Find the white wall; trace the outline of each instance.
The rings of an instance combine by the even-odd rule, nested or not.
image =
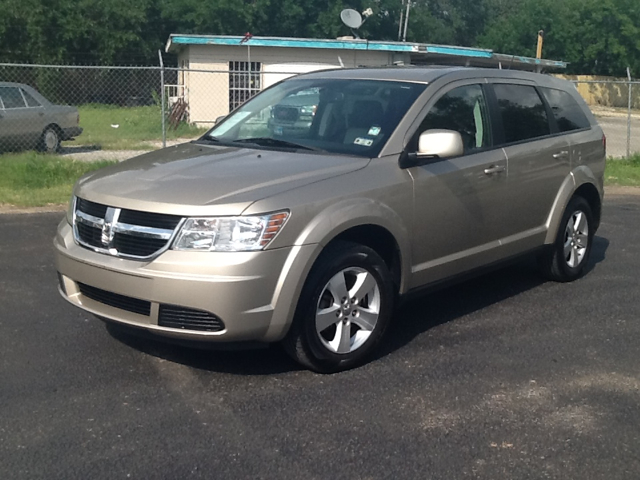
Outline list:
[[[229,113],[229,87],[228,66],[230,61],[248,61],[250,55],[251,62],[260,62],[262,66],[262,89],[295,74],[336,67],[378,66],[391,64],[398,59],[409,63],[409,55],[382,51],[321,49],[281,47],[248,47],[244,44],[236,46],[220,45],[192,45],[180,52],[179,59],[187,57],[191,71],[185,78],[189,99],[190,122],[206,127],[211,126],[216,118]],[[192,70],[205,70],[212,73],[198,72]]]

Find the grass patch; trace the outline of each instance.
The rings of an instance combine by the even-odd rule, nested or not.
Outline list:
[[[608,159],[605,174],[605,184],[608,185],[631,186],[640,186],[640,154],[637,154],[625,159]]]
[[[120,107],[107,105],[93,104],[78,106],[80,117],[80,126],[85,130],[74,142],[65,142],[66,146],[78,146],[97,145],[106,150],[143,150],[159,148],[150,144],[150,142],[158,142],[162,140],[162,125],[161,110],[159,106]],[[191,139],[201,135],[207,130],[183,123],[175,130],[170,129],[167,121],[167,140],[182,138]],[[117,129],[111,125],[117,125]]]
[[[115,161],[106,161],[84,162],[68,159],[54,155],[39,154],[34,152],[0,155],[0,204],[8,204],[22,207],[43,206],[53,204],[62,204],[68,202],[72,192],[72,188],[76,180],[85,173],[116,163]]]

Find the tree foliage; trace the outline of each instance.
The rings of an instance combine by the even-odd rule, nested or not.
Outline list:
[[[358,31],[363,38],[382,40],[398,40],[399,20],[404,14],[401,0],[192,0],[0,0],[0,61],[90,64],[156,64],[157,50],[162,49],[170,33],[241,35],[249,31],[255,35],[322,38],[333,38],[351,33],[339,20],[339,12],[346,7],[361,11],[371,7],[374,13]],[[411,0],[407,41],[486,47],[502,53],[535,56],[538,29],[545,30],[544,57],[569,61],[571,72],[611,75],[622,75],[628,65],[640,76],[640,2],[636,0]]]

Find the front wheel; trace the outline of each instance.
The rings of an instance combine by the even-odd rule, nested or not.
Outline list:
[[[541,268],[546,277],[552,280],[560,282],[567,282],[575,280],[583,275],[589,260],[594,232],[594,225],[591,207],[584,198],[578,196],[571,199],[565,210],[555,241],[540,257]]]
[[[303,288],[293,325],[283,343],[288,353],[303,366],[322,373],[329,373],[350,369],[364,362],[379,343],[389,323],[393,310],[394,288],[390,272],[383,259],[371,248],[350,242],[336,242],[322,253],[313,268]]]

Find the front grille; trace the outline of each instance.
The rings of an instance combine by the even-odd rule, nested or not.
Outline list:
[[[215,315],[210,312],[171,305],[161,304],[159,308],[158,326],[180,329],[215,332],[222,331],[225,327],[223,321]]]
[[[84,242],[90,245],[98,246],[101,245],[101,229],[87,225],[83,223],[77,223],[76,225],[79,238]]]
[[[122,295],[107,291],[81,283],[77,284],[82,295],[97,302],[134,313],[142,315],[149,316],[151,306],[150,302]]]
[[[152,255],[157,251],[163,248],[167,242],[161,239],[145,238],[137,237],[130,235],[116,233],[114,237],[113,244],[114,248],[121,254],[139,257],[147,257]]]
[[[297,108],[293,107],[276,106],[274,109],[274,118],[278,120],[289,122],[295,122],[298,118],[299,112]]]
[[[155,213],[130,210],[123,209],[120,214],[119,221],[121,223],[143,226],[162,229],[168,229],[173,230],[177,226],[181,219],[181,217]]]
[[[78,198],[76,202],[76,209],[74,234],[79,244],[100,252],[122,257],[138,259],[149,258],[167,247],[182,219],[180,216],[115,208]]]
[[[104,218],[105,214],[106,214],[107,206],[92,202],[84,199],[78,198],[76,208],[81,211],[98,218]]]

